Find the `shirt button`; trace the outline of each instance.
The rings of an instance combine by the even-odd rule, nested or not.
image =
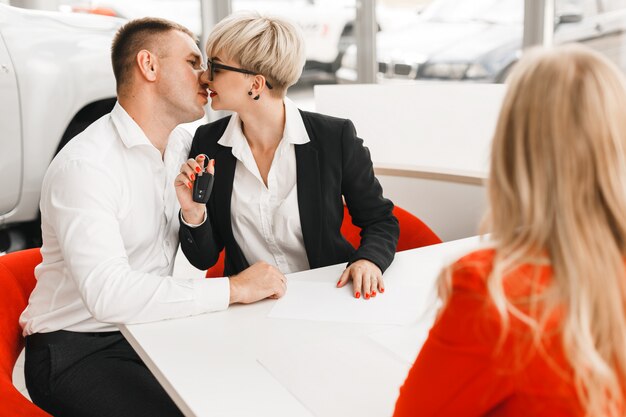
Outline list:
[[[187,239],[188,243],[193,243],[193,239],[189,237]]]

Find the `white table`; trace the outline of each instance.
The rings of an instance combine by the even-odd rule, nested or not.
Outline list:
[[[226,311],[181,319],[136,325],[119,326],[122,332],[186,416],[255,416],[317,416],[324,417],[352,415],[381,417],[392,415],[398,392],[432,322],[432,313],[407,326],[267,318],[277,300],[266,300],[255,304],[232,306]],[[442,266],[480,245],[478,236],[399,253],[384,277],[388,294],[396,286],[415,288],[415,303],[432,312],[434,305],[428,301],[433,294],[435,281]],[[298,280],[324,282],[334,286],[343,268],[344,264],[288,275],[289,284]]]

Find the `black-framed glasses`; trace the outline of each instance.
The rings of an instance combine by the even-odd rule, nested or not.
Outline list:
[[[256,72],[245,69],[229,66],[216,62],[208,58],[207,63],[207,67],[209,71],[209,81],[213,81],[214,77],[214,73],[215,69],[220,69],[224,70],[237,72],[250,75],[260,75]],[[273,88],[270,83],[266,79],[265,83],[269,89]]]

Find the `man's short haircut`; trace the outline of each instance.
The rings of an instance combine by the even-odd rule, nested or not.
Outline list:
[[[188,35],[197,42],[196,36],[187,28],[177,23],[161,18],[148,17],[129,21],[120,28],[116,34],[113,41],[111,51],[111,58],[113,70],[117,85],[118,94],[123,89],[124,85],[130,81],[131,73],[137,54],[144,49],[148,49],[156,44],[155,38],[172,30],[178,30]]]

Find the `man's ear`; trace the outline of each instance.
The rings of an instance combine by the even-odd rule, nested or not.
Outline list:
[[[158,67],[158,63],[155,55],[150,52],[146,50],[141,50],[136,57],[136,62],[138,66],[139,70],[144,78],[149,81],[155,81]]]

